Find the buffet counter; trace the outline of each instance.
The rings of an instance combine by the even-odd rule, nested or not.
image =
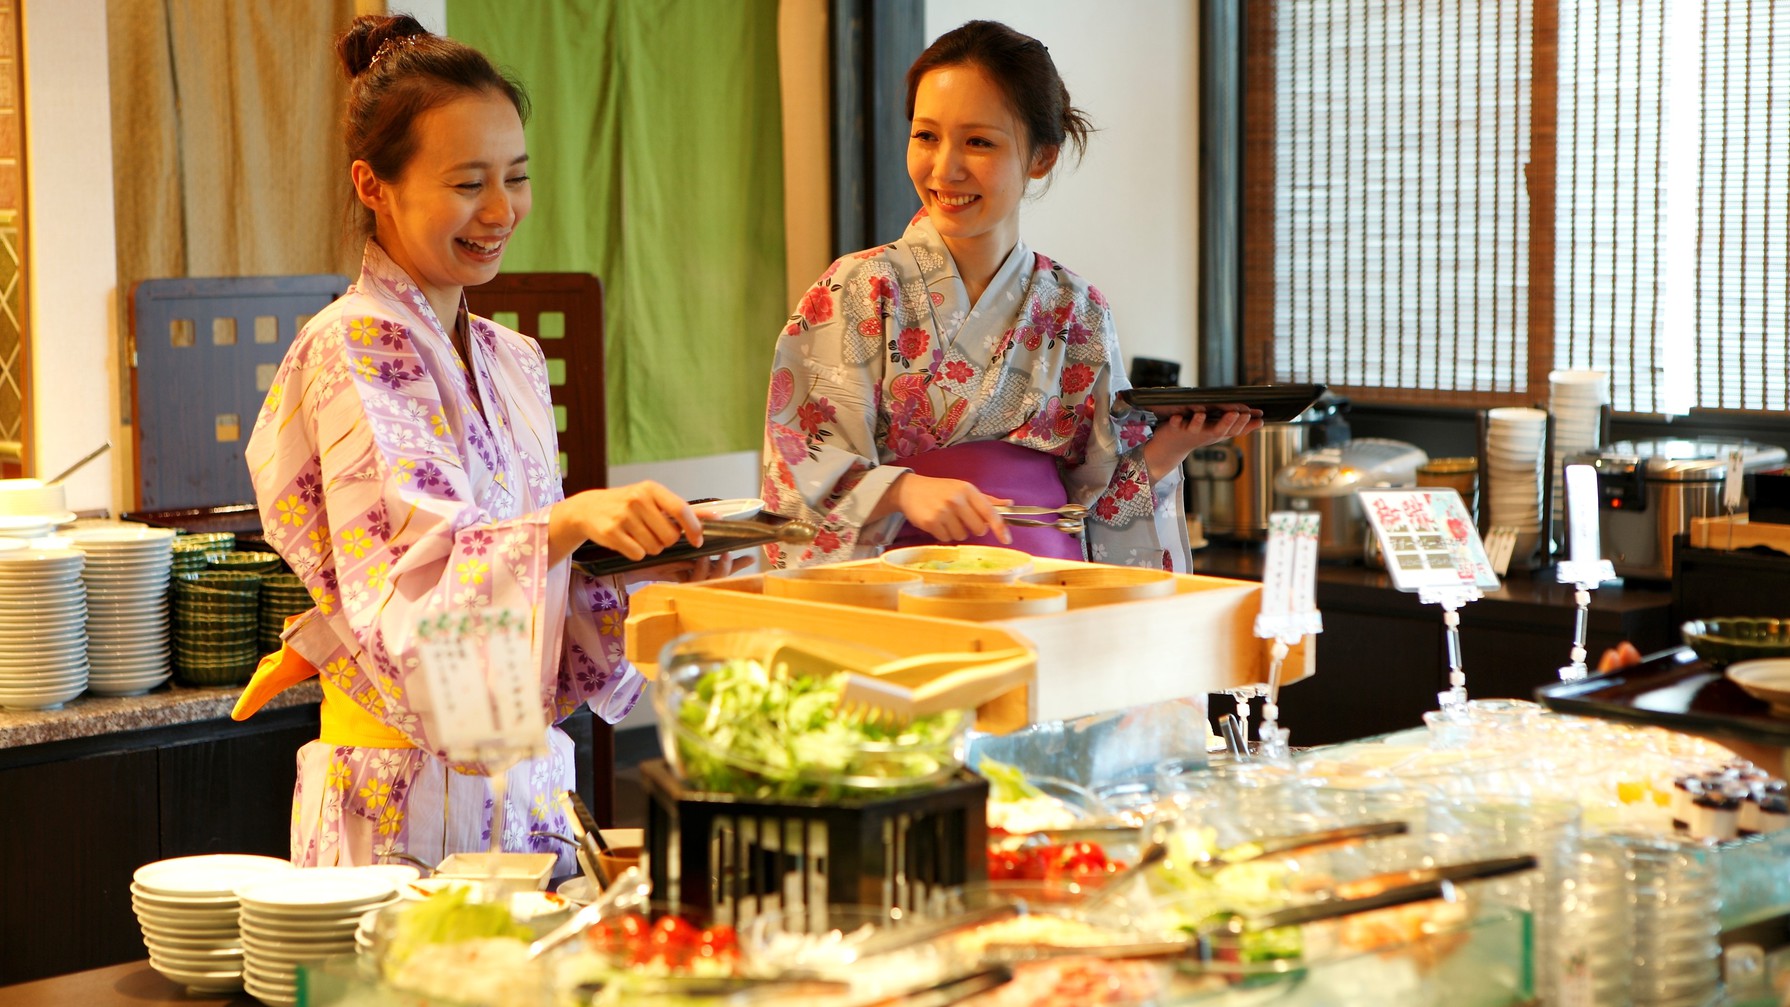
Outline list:
[[[128,893],[132,872],[143,863],[184,855],[226,851],[287,857],[296,751],[318,735],[319,688],[313,681],[284,692],[246,722],[228,719],[241,688],[168,685],[136,697],[83,696],[54,711],[0,711],[0,807],[35,824],[0,830],[0,888],[9,909],[0,918],[0,984],[16,983],[140,959],[145,951]],[[579,790],[594,803],[593,716],[582,710],[563,724],[578,747]],[[105,1002],[68,999],[64,1003]]]
[[[146,959],[0,988],[0,1001],[11,1007],[67,1007],[72,1004],[93,1007],[112,1004],[127,1004],[154,1007],[161,1005],[182,1005],[186,1007],[259,1007],[260,1002],[246,993],[222,994],[196,994],[158,974]]]
[[[238,686],[198,687],[170,685],[139,696],[115,697],[84,695],[56,710],[0,711],[0,768],[12,764],[4,750],[20,749],[36,745],[115,735],[125,732],[179,726],[228,718],[242,689]],[[275,696],[263,707],[266,711],[318,704],[321,690],[315,682],[308,682]]]
[[[1325,630],[1317,637],[1317,675],[1282,692],[1281,719],[1297,745],[1331,744],[1418,726],[1423,713],[1436,707],[1436,693],[1447,687],[1446,649],[1440,610],[1394,588],[1384,570],[1326,563],[1318,565],[1316,595]],[[1497,590],[1461,610],[1461,641],[1469,695],[1478,698],[1530,698],[1537,687],[1558,681],[1556,669],[1568,661],[1575,614],[1573,588],[1553,582],[1551,571],[1512,573]],[[1678,644],[1670,589],[1607,585],[1593,592],[1586,645],[1593,656],[1625,639],[1647,654]],[[1194,553],[1193,571],[1219,577],[1260,579],[1263,559],[1259,544],[1215,544]],[[1231,713],[1230,701],[1216,697],[1212,713]]]

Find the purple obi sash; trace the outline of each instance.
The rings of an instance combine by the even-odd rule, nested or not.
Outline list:
[[[1054,456],[1004,441],[990,440],[961,443],[893,461],[921,476],[962,480],[973,484],[988,496],[1012,500],[1014,504],[1059,507],[1069,502]],[[1084,559],[1082,540],[1051,528],[1008,526],[1014,548],[1036,556],[1074,560]],[[938,540],[911,524],[904,526],[891,547],[933,544]],[[1002,545],[992,534],[968,538],[965,544]]]

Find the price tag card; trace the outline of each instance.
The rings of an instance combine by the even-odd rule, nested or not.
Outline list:
[[[509,611],[443,617],[421,626],[418,653],[433,712],[435,738],[451,758],[472,760],[494,750],[533,751],[542,746],[546,722],[541,701],[527,620]]]
[[[1725,469],[1722,507],[1730,513],[1739,511],[1744,495],[1744,467],[1742,451],[1734,450],[1729,453]]]
[[[1472,519],[1458,493],[1451,489],[1418,488],[1358,491],[1363,512],[1375,532],[1395,587],[1403,591],[1419,591],[1426,588],[1465,586],[1481,590],[1494,590],[1500,585]]]
[[[1269,516],[1263,578],[1262,606],[1253,630],[1258,637],[1293,642],[1307,634],[1321,632],[1322,624],[1315,602],[1315,578],[1320,515],[1309,512],[1273,512]]]
[[[1599,522],[1599,492],[1595,468],[1587,465],[1570,465],[1565,468],[1565,486],[1569,533],[1568,560],[1557,565],[1556,576],[1561,583],[1595,585],[1614,578],[1613,564],[1602,558]]]

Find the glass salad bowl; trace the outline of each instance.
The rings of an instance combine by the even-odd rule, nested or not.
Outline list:
[[[777,799],[830,798],[855,794],[884,794],[933,785],[950,778],[962,765],[973,710],[920,716],[906,723],[839,713],[846,668],[867,668],[895,657],[861,645],[775,630],[731,630],[690,634],[674,639],[662,651],[652,694],[664,753],[679,777],[696,790]]]

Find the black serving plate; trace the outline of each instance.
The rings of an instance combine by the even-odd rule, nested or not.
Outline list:
[[[1136,408],[1154,414],[1159,420],[1170,416],[1198,412],[1249,412],[1260,416],[1264,422],[1279,423],[1291,421],[1317,400],[1326,390],[1322,384],[1280,384],[1199,388],[1169,387],[1134,388],[1119,392],[1117,397]]]
[[[635,560],[591,542],[586,542],[575,550],[571,557],[572,562],[586,573],[595,576],[607,576],[762,546],[777,541],[777,529],[792,519],[764,511],[749,521],[727,522],[728,530],[712,528],[705,530],[703,547],[693,547],[686,538],[682,538],[661,553]],[[748,527],[759,530],[744,531]]]
[[[1536,690],[1536,700],[1554,711],[1655,726],[1687,733],[1710,735],[1775,746],[1790,746],[1790,719],[1774,718],[1767,703],[1748,694],[1724,675],[1725,665],[1704,660],[1686,646],[1653,655],[1639,665],[1590,676],[1582,680],[1545,685]]]

